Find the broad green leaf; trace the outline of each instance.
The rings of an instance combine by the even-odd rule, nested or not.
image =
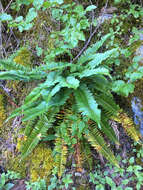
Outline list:
[[[118,94],[126,96],[130,95],[128,94],[131,93],[134,91],[134,85],[129,83],[125,83],[125,82],[121,80],[116,80],[118,81],[113,82],[112,90]]]
[[[33,4],[36,9],[40,9],[42,6],[44,2],[44,0],[34,0],[33,3]]]
[[[91,119],[95,121],[98,125],[99,127],[100,125],[101,110],[98,107],[98,105],[95,100],[93,96],[89,90],[86,85],[81,85],[75,92],[74,90],[75,99],[76,97],[76,102],[78,106],[79,111],[83,113],[82,114],[87,116]]]
[[[0,15],[0,21],[11,21],[13,19],[11,15],[4,13]]]
[[[61,77],[60,85],[63,87],[73,88],[76,89],[79,85],[80,81],[79,83],[79,80],[72,76],[68,76],[67,78]]]
[[[38,99],[36,98],[39,98],[41,94],[40,95],[41,89],[41,87],[36,87],[36,89],[35,87],[25,99],[25,102],[24,103],[26,104],[34,102],[36,100]]]
[[[37,16],[37,12],[36,12],[35,8],[30,8],[28,13],[26,17],[26,22],[29,23],[33,21]]]
[[[97,8],[95,5],[92,5],[88,6],[85,10],[86,12],[91,11]]]
[[[81,56],[78,60],[78,64],[82,64],[93,59],[93,56],[97,51],[103,44],[111,35],[112,34],[108,34],[104,36],[103,36],[100,41],[97,42],[87,49]]]

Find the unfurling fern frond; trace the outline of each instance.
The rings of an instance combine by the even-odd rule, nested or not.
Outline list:
[[[92,146],[100,153],[108,160],[114,165],[118,167],[119,167],[118,162],[115,157],[114,155],[104,140],[104,139],[101,134],[99,130],[95,128],[94,130],[90,131],[89,132],[86,136],[85,134],[85,136]]]
[[[65,139],[60,138],[62,137],[57,137],[56,139],[55,146],[55,150],[56,154],[55,159],[55,164],[57,168],[58,177],[61,178],[62,175],[64,171],[67,159],[67,155],[68,149],[66,144],[64,140]]]
[[[113,117],[114,120],[120,123],[122,123],[122,125],[125,130],[128,136],[129,135],[135,142],[139,142],[140,138],[140,136],[136,129],[132,120],[126,113],[122,112],[120,112],[117,117]]]

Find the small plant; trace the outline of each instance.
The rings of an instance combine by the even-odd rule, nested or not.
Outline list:
[[[117,156],[118,161],[119,161],[121,166],[120,168],[114,167],[110,164],[106,164],[104,173],[99,165],[96,167],[95,172],[91,172],[89,175],[90,180],[88,181],[96,187],[96,189],[104,190],[106,185],[109,185],[111,189],[112,190],[116,190],[114,189],[121,190],[123,189],[128,190],[132,190],[136,188],[138,190],[142,189],[143,185],[143,180],[142,167],[135,162],[135,157],[130,157],[130,159],[125,159],[123,160],[122,161],[120,156]]]
[[[46,187],[46,183],[44,179],[41,179],[35,182],[25,182],[26,186],[26,189],[29,190],[46,190],[47,188]]]
[[[71,184],[73,184],[73,181],[71,177],[73,176],[70,174],[64,174],[61,179],[58,179],[56,175],[57,173],[57,169],[54,169],[53,172],[53,174],[50,180],[50,185],[48,186],[48,190],[53,190],[57,189],[55,190],[62,189],[68,189]]]
[[[20,179],[20,175],[19,174],[12,171],[8,171],[7,173],[2,173],[0,176],[0,190],[9,190],[15,185],[11,182],[8,182],[15,179]]]

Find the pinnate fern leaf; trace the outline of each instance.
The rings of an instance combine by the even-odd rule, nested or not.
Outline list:
[[[49,117],[49,121],[46,116],[47,115],[41,115],[38,121],[35,125],[32,131],[30,130],[32,129],[29,129],[29,132],[27,128],[25,131],[25,135],[28,134],[26,142],[24,142],[23,146],[21,148],[21,153],[22,159],[23,159],[31,153],[32,151],[37,145],[41,139],[41,137],[45,135],[46,131],[51,127],[51,122],[53,122],[52,118],[51,116],[51,120]],[[29,127],[29,126],[30,125],[26,126]],[[31,131],[31,134],[30,132]]]
[[[94,55],[97,51],[103,44],[103,43],[112,35],[108,34],[104,36],[103,35],[102,39],[94,44],[85,51],[83,55],[81,55],[81,56],[78,60],[78,64],[82,64],[93,59],[93,53]]]
[[[74,92],[75,96],[79,111],[83,113],[82,114],[87,116],[91,119],[95,121],[98,125],[100,128],[100,117],[101,111],[98,107],[98,105],[95,100],[92,94],[89,90],[86,85],[82,85]]]
[[[95,128],[93,133],[93,129],[92,132],[90,130],[89,133],[86,135],[85,136],[92,146],[100,153],[108,160],[114,165],[118,167],[119,167],[118,163],[114,155],[110,149],[108,147],[105,141],[104,142],[104,138],[100,135],[102,134],[98,131],[99,130]]]

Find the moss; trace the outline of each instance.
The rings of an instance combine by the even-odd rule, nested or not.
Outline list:
[[[16,172],[20,173],[21,177],[25,178],[28,175],[33,182],[40,178],[42,179],[44,178],[47,182],[48,184],[49,180],[49,175],[50,175],[53,168],[54,163],[52,155],[52,151],[49,147],[48,149],[45,144],[39,144],[30,155],[20,162],[21,158],[21,157],[18,152],[17,154],[19,155],[15,155],[13,158],[12,153],[9,157],[6,166],[7,169],[12,170]],[[17,151],[20,145],[20,143],[18,143],[17,147]]]
[[[0,128],[4,127],[3,126],[3,122],[4,122],[6,118],[6,114],[4,106],[4,98],[3,94],[1,94],[0,95]],[[1,93],[1,90],[0,92]]]
[[[7,170],[11,170],[19,173],[22,178],[25,178],[27,175],[27,159],[26,159],[22,161],[19,160],[21,159],[20,155],[17,155],[13,156],[11,152],[11,155],[9,152],[8,162],[7,160],[6,166]]]
[[[16,57],[15,55],[14,61],[18,64],[20,64],[24,66],[29,67],[31,66],[31,54],[29,50],[25,47],[22,48],[18,51]]]
[[[47,183],[49,180],[48,176],[50,175],[53,168],[54,163],[52,155],[52,151],[49,147],[48,149],[45,144],[41,144],[35,148],[33,152],[30,156],[31,160],[30,169],[30,177],[32,181],[37,181],[38,177],[39,178],[43,179],[42,178],[46,179]]]

